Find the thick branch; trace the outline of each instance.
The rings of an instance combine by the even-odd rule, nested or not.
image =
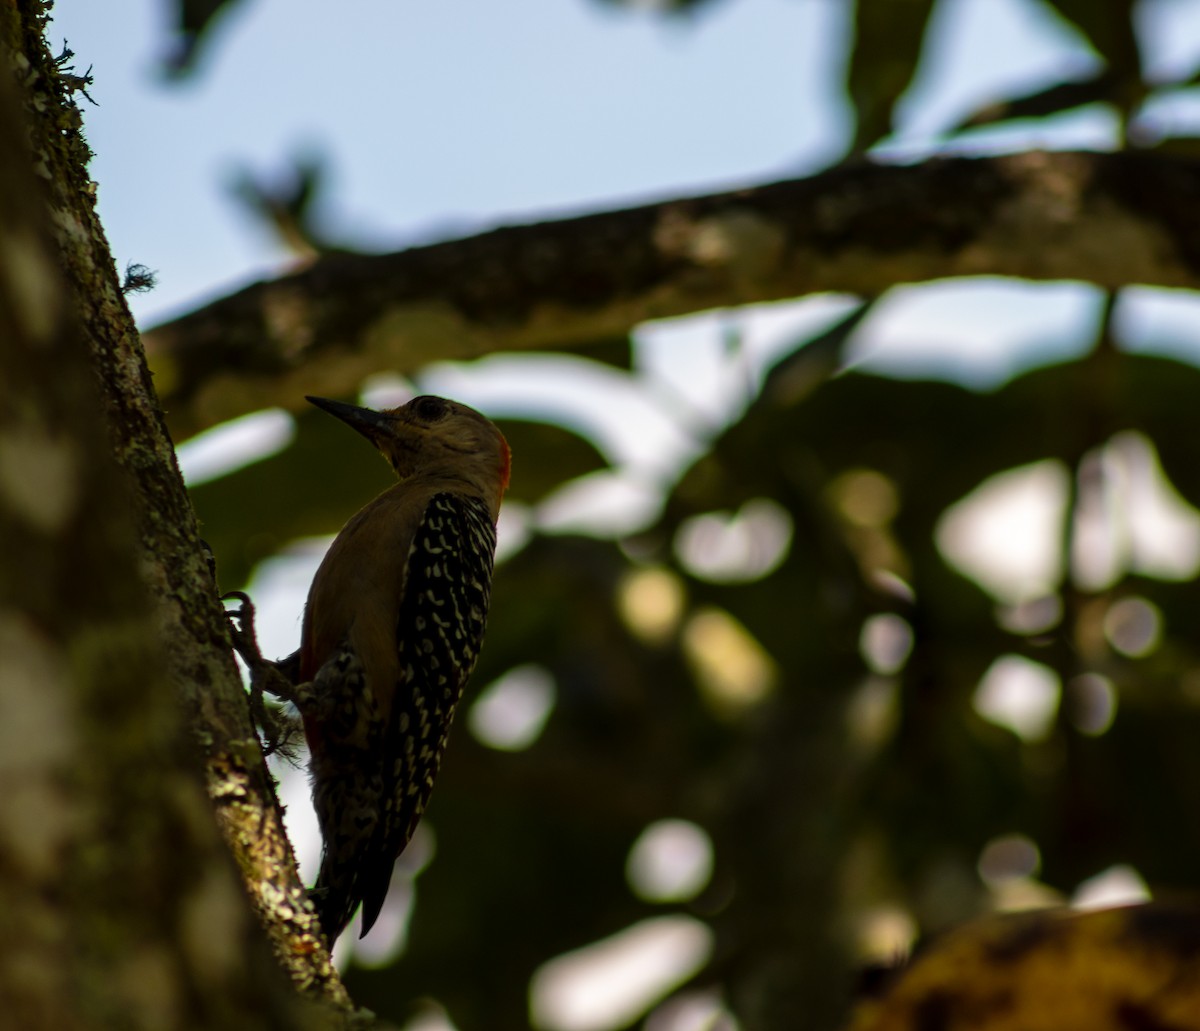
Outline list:
[[[476,237],[379,256],[332,254],[281,280],[257,284],[146,334],[146,341],[175,434],[184,437],[216,422],[268,405],[291,406],[306,393],[349,394],[368,372],[385,369],[410,371],[433,359],[466,358],[493,351],[558,347],[619,336],[646,319],[833,290],[875,295],[893,284],[972,274],[995,274],[1040,279],[1085,279],[1110,287],[1136,282],[1182,287],[1200,287],[1200,171],[1195,164],[1154,154],[1036,153],[999,158],[938,160],[920,166],[846,166],[809,179],[535,225],[500,229]]]

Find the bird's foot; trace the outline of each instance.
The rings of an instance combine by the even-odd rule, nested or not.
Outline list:
[[[232,646],[247,665],[250,675],[249,703],[252,719],[263,733],[265,754],[269,756],[277,752],[294,762],[296,754],[295,742],[302,729],[299,720],[287,716],[277,708],[266,704],[265,695],[269,694],[288,702],[295,702],[296,686],[285,674],[280,665],[263,657],[256,636],[254,605],[244,592],[232,591],[223,595],[221,600],[235,600],[239,602],[239,608],[226,612]],[[293,664],[284,660],[288,669]]]

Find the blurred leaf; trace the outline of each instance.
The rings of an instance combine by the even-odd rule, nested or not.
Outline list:
[[[915,891],[935,857],[963,850],[967,871],[988,839],[1019,825],[1035,832],[1062,818],[1041,775],[1024,760],[1024,747],[1013,734],[985,723],[972,710],[974,688],[994,658],[1027,646],[995,623],[993,599],[948,566],[934,545],[934,529],[945,510],[995,473],[1053,456],[1071,465],[1110,429],[1081,414],[1120,403],[1121,373],[1087,359],[1036,369],[985,395],[943,382],[901,381],[849,371],[806,392],[768,391],[683,479],[669,503],[663,529],[669,535],[689,512],[734,509],[753,496],[781,500],[795,521],[792,551],[772,576],[734,591],[697,583],[689,588],[696,599],[726,606],[761,640],[791,679],[845,689],[864,673],[857,651],[857,631],[866,617],[886,602],[860,570],[852,538],[828,504],[828,488],[845,470],[868,469],[884,475],[897,491],[898,511],[887,529],[909,564],[916,604],[901,610],[915,631],[914,648],[902,675],[897,729],[864,780],[862,819],[886,830],[895,869]],[[834,329],[851,329],[861,310]]]
[[[862,321],[873,309],[875,301],[871,300],[861,304],[819,334],[798,342],[796,348],[774,365],[766,376],[760,398],[755,404],[793,405],[842,368],[845,345]]]
[[[981,470],[999,471],[1048,457],[1074,457],[1082,430],[1071,417],[1071,397],[1084,374],[1082,364],[1075,362],[1035,370],[991,394],[981,394],[947,382],[900,381],[852,370],[825,383],[818,391],[794,404],[774,405],[766,394],[741,423],[730,428],[681,480],[675,500],[694,510],[730,509],[759,494],[785,499],[799,490],[818,490],[841,469],[863,467],[881,471],[900,487],[902,520],[910,518],[927,527],[951,503],[965,495],[985,477]],[[971,440],[970,461],[962,453],[962,440]],[[812,468],[813,483],[803,483],[804,469]]]
[[[1193,160],[1200,160],[1200,136],[1194,135],[1174,135],[1157,140],[1147,148],[1139,145],[1139,149],[1153,150],[1169,155],[1174,155]]]
[[[610,6],[629,8],[644,8],[648,6],[665,14],[687,14],[705,7],[714,6],[717,0],[599,0],[600,3]]]
[[[408,951],[397,963],[381,970],[350,969],[344,979],[357,1004],[381,1012],[402,1012],[397,1002],[432,996],[445,1006],[456,1027],[496,1031],[526,1031],[529,1027],[529,978],[538,966],[568,949],[577,948],[649,914],[649,907],[635,899],[624,882],[624,856],[641,825],[617,828],[590,820],[587,807],[547,806],[544,792],[523,797],[515,791],[454,792],[442,777],[427,817],[437,836],[437,860],[419,877]],[[454,765],[461,741],[450,742],[446,765]],[[497,755],[489,764],[498,768],[505,760]]]
[[[591,441],[558,424],[510,419],[497,419],[496,422],[508,441],[513,455],[512,476],[508,497],[533,504],[569,480],[609,467],[608,463]]]
[[[164,61],[165,72],[172,77],[183,78],[195,71],[198,53],[207,42],[214,25],[220,20],[218,16],[235,6],[241,0],[173,0],[176,11],[175,24],[176,39],[173,51]]]
[[[633,363],[632,356],[633,352],[632,343],[628,335],[620,335],[595,341],[586,341],[574,344],[556,346],[555,352],[578,355],[625,371],[631,371]]]
[[[297,415],[295,439],[285,450],[212,481],[191,488],[190,493],[201,523],[201,531],[216,556],[222,588],[227,590],[243,584],[256,564],[295,539],[336,534],[350,516],[396,480],[379,453],[338,421],[316,411]],[[594,445],[559,425],[502,419],[499,423],[514,452],[510,497],[532,503],[565,481],[607,465]]]
[[[1133,13],[1140,0],[1048,0],[1060,16],[1083,35],[1104,60],[1113,78],[1110,99],[1127,120],[1144,98],[1146,90]]]
[[[1057,13],[1081,33],[1118,77],[1140,77],[1140,59],[1134,19],[1134,12],[1140,0],[1047,0]]]
[[[1013,119],[1045,117],[1097,102],[1119,102],[1118,83],[1113,71],[1106,69],[1087,79],[1054,85],[1017,98],[985,106],[952,127],[950,131],[954,132]]]
[[[1058,13],[1086,38],[1105,61],[1105,66],[1089,76],[1069,82],[1059,82],[1023,95],[989,104],[968,116],[949,130],[953,132],[1015,119],[1048,117],[1094,103],[1111,103],[1127,118],[1145,98],[1147,86],[1143,83],[1138,49],[1132,18],[1133,0],[1097,3],[1090,0],[1052,0],[1052,5]]]
[[[1195,403],[1200,394],[1200,369],[1168,358],[1123,355],[1120,384],[1122,406],[1128,414],[1120,427],[1142,430],[1154,443],[1166,474],[1178,491],[1194,506],[1200,507],[1200,435],[1197,431]]]
[[[1115,863],[1131,863],[1150,884],[1195,885],[1194,857],[1200,854],[1200,828],[1179,816],[1193,807],[1200,778],[1200,751],[1194,746],[1200,731],[1200,711],[1194,705],[1180,706],[1177,669],[1167,678],[1152,678],[1131,664],[1118,684],[1120,710],[1110,729],[1100,737],[1071,740],[1068,764],[1043,783],[1050,803],[1043,819],[1025,826],[1036,836],[1042,851],[1043,879],[1068,893],[1085,879]]]
[[[625,771],[620,780],[638,780],[637,765],[649,761],[663,773],[675,767],[670,758],[681,746],[659,740],[649,760],[643,755],[639,737],[643,733],[685,738],[707,722],[681,660],[675,650],[650,648],[636,639],[618,616],[617,594],[631,563],[616,544],[575,536],[537,536],[518,554],[497,569],[487,647],[483,650],[477,674],[482,684],[525,662],[535,661],[547,667],[558,683],[558,702],[548,728],[575,741],[560,755],[564,762],[578,756],[574,745],[587,742],[609,767]],[[648,780],[639,792],[641,800],[623,798],[618,790],[611,795],[613,804],[657,808],[655,785]]]
[[[333,249],[333,243],[325,238],[316,218],[316,210],[328,186],[329,162],[326,155],[312,151],[294,157],[284,171],[269,178],[257,175],[246,167],[236,168],[228,178],[227,192],[252,219],[262,224],[277,237],[278,241],[299,257],[310,257]]]
[[[861,2],[856,5],[854,43],[848,71],[848,93],[858,116],[854,152],[864,151],[892,131],[895,105],[913,79],[923,51],[927,24],[934,5],[933,0],[886,0],[886,2]]]

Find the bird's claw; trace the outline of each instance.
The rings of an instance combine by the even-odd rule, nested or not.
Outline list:
[[[232,646],[248,667],[250,675],[249,705],[253,722],[262,730],[264,737],[264,754],[268,757],[278,751],[286,757],[293,757],[294,751],[291,742],[295,738],[296,729],[289,720],[266,705],[265,692],[290,701],[295,691],[275,664],[262,656],[257,640],[255,621],[255,608],[247,593],[240,591],[230,591],[221,596],[221,601],[235,600],[239,602],[239,608],[226,612]]]
[[[255,623],[255,608],[248,595],[244,592],[235,590],[224,593],[220,599],[223,603],[230,600],[239,601],[239,607],[234,610],[226,610],[232,645],[248,666],[252,667],[265,661],[262,656],[257,644]]]

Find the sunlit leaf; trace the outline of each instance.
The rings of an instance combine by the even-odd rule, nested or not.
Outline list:
[[[1021,1031],[1034,1027],[1112,1031],[1125,1028],[1185,1028],[1200,1005],[1200,974],[1194,944],[1200,932],[1200,911],[1188,904],[1153,905],[1086,913],[1057,909],[1047,912],[989,917],[947,934],[920,955],[909,969],[897,972],[883,997],[863,1006],[850,1031],[925,1031],[936,1013],[936,1026],[947,1031],[961,1031],[985,1025],[995,1031]]]

